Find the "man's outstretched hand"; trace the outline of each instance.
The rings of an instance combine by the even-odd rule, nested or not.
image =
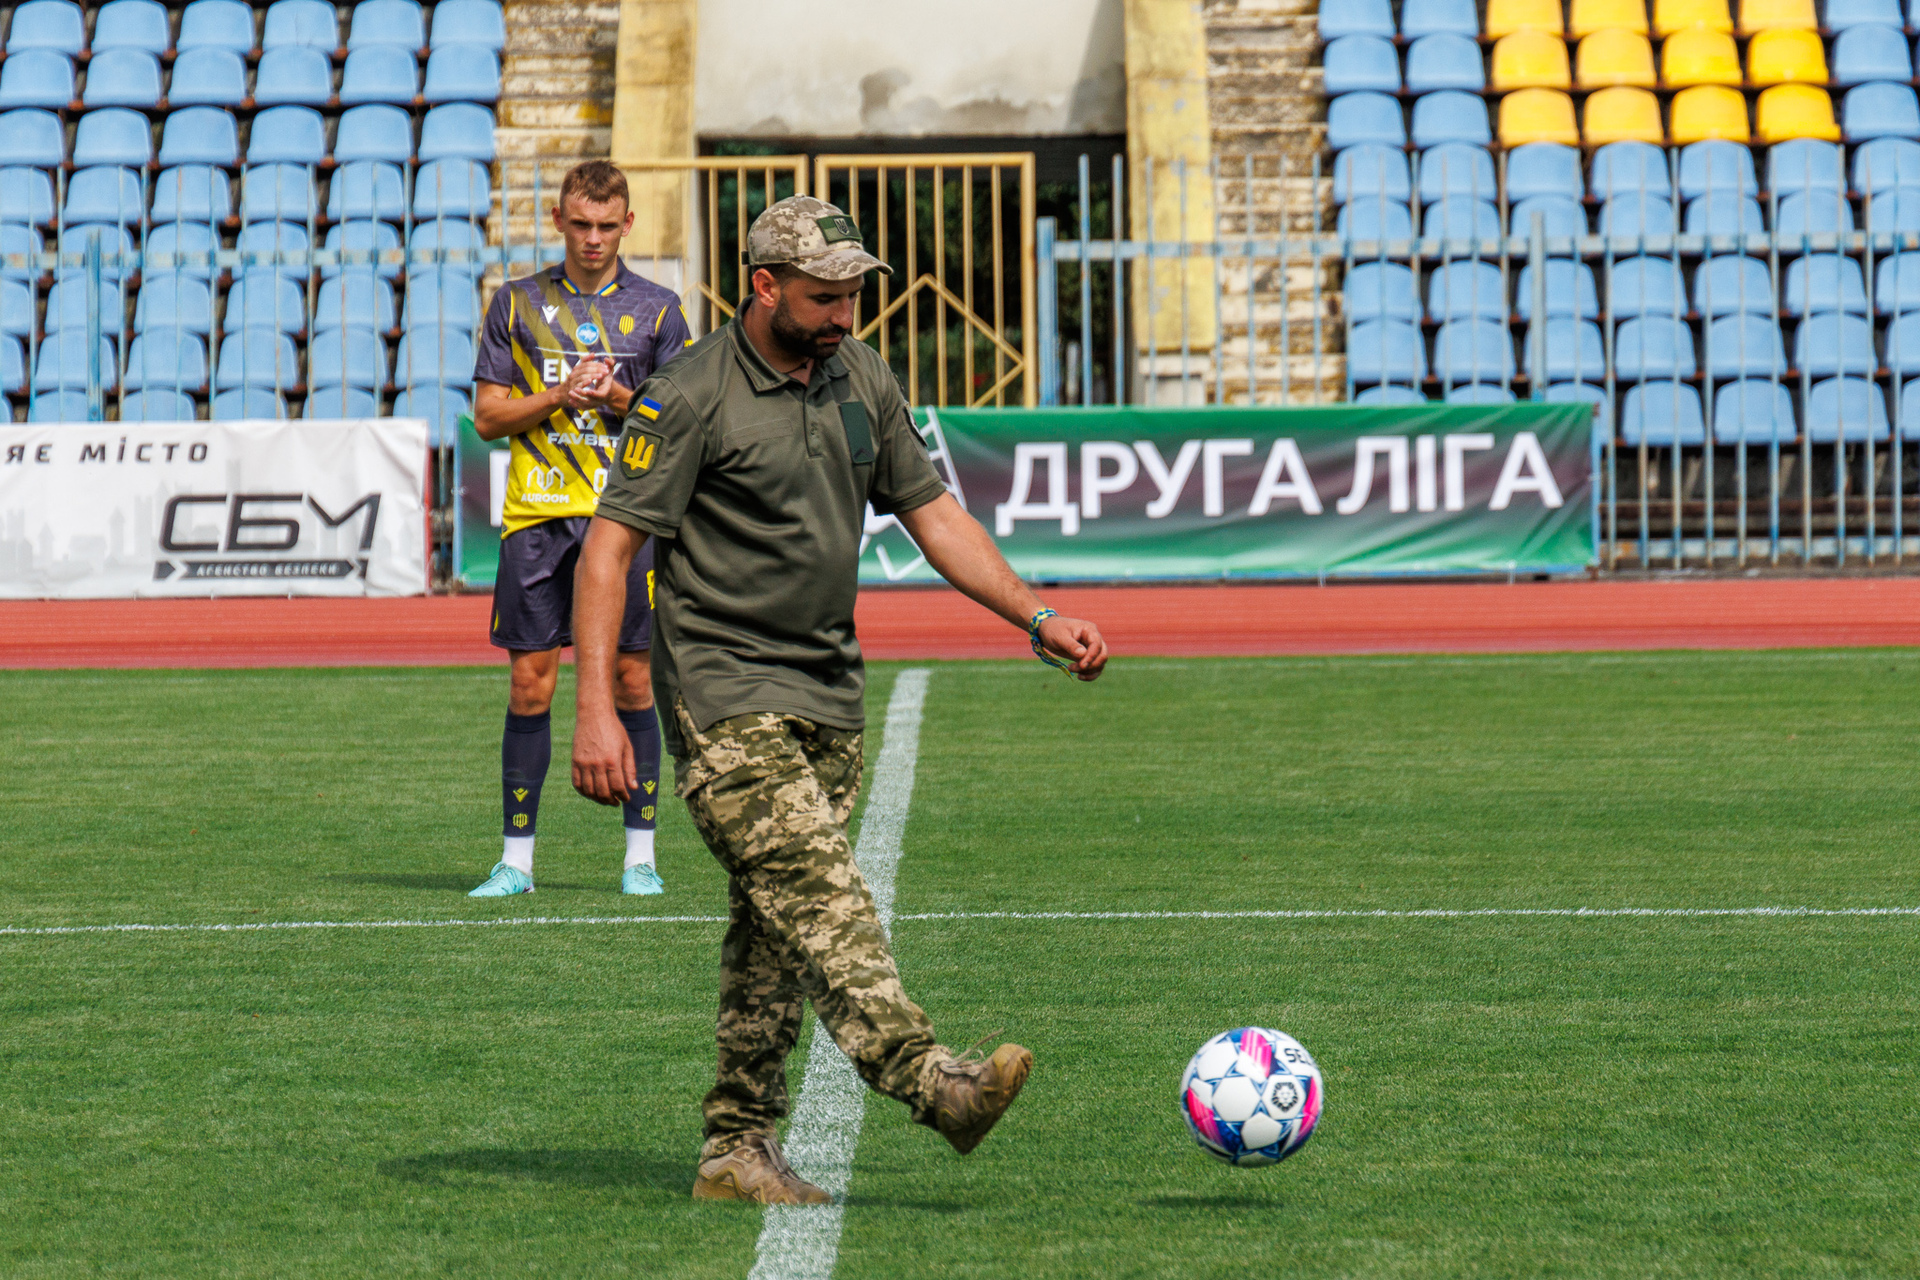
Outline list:
[[[577,723],[573,740],[572,779],[575,790],[602,805],[622,804],[635,792],[638,784],[630,739],[616,716],[608,714],[604,716],[582,716]]]
[[[1098,678],[1103,671],[1108,657],[1107,646],[1097,627],[1090,622],[1055,615],[1042,621],[1039,631],[1040,642],[1051,654],[1069,662],[1069,671],[1075,678],[1089,682]]]

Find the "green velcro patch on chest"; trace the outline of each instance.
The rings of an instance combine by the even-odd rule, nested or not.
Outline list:
[[[658,460],[664,444],[664,438],[652,433],[629,428],[620,445],[619,462],[623,475],[628,479],[636,479],[650,471]]]

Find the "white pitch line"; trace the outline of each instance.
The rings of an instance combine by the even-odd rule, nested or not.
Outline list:
[[[35,927],[0,927],[0,935],[59,935],[101,933],[242,932],[284,930],[334,930],[563,925],[614,925],[648,923],[725,923],[725,916],[611,916],[607,917],[524,917],[489,919],[257,922],[202,924],[155,924],[137,923]]]
[[[767,1206],[749,1280],[829,1280],[835,1268],[844,1219],[844,1201],[863,1118],[865,1087],[822,1023],[816,1022],[802,1085],[783,1149],[797,1173],[834,1195],[834,1203],[824,1206]],[[899,672],[889,703],[881,753],[876,764],[873,787],[863,814],[855,857],[884,929],[892,924],[896,869],[914,785],[918,744],[929,670],[917,668]]]

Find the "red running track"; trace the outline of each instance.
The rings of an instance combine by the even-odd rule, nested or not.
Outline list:
[[[1117,655],[1206,655],[1573,651],[1911,645],[1920,642],[1920,578],[1486,584],[1124,586],[1055,588],[1045,596],[1060,612],[1097,621]],[[205,667],[498,664],[504,656],[485,642],[489,599],[480,597],[375,600],[266,599],[0,602],[0,668]],[[871,658],[1006,658],[1026,655],[1025,637],[948,590],[898,589],[863,592],[857,618],[865,650]]]

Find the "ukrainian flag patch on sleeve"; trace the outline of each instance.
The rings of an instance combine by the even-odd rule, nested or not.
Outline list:
[[[634,404],[634,412],[644,419],[650,421],[657,420],[663,408],[660,403],[649,397],[642,397]]]

